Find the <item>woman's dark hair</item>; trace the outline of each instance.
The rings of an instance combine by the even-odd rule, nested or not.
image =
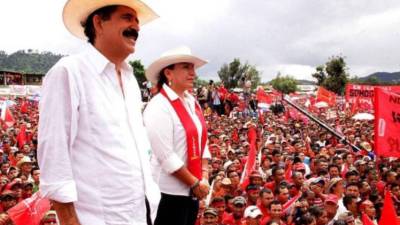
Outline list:
[[[93,18],[95,15],[99,15],[102,20],[105,21],[110,19],[111,18],[111,14],[117,10],[118,5],[109,5],[111,6],[106,6],[98,9],[93,12],[87,17],[86,21],[82,22],[81,24],[84,29],[84,32],[88,39],[88,42],[94,45],[95,37],[96,37],[95,30],[93,22]]]
[[[323,214],[324,209],[320,208],[322,207],[316,206],[311,206],[309,209],[309,211],[311,214],[312,215],[316,218],[321,217]]]
[[[315,217],[309,213],[307,213],[303,215],[297,218],[296,217],[295,224],[296,225],[307,225],[311,224],[315,221]]]
[[[168,80],[165,74],[165,70],[168,69],[172,69],[170,70],[174,69],[174,65],[176,64],[173,64],[168,66],[164,68],[163,68],[159,74],[159,78],[157,84],[157,89],[160,90],[161,90],[161,89],[163,85],[164,84],[168,84]]]

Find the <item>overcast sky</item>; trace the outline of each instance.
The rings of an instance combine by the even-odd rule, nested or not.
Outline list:
[[[307,79],[312,80],[311,75],[316,66],[323,64],[333,55],[344,55],[351,75],[365,76],[378,71],[394,72],[400,70],[400,0],[336,0],[332,1],[320,0],[148,0],[147,2],[161,17],[157,20],[142,27],[137,45],[137,50],[131,59],[141,59],[146,67],[164,51],[183,45],[191,47],[193,52],[210,61],[197,73],[205,79],[215,79],[219,68],[225,63],[229,63],[235,58],[240,58],[243,62],[247,61],[258,68],[262,73],[262,81],[272,80],[278,72],[291,75],[299,79]],[[34,49],[64,54],[72,54],[80,51],[86,44],[68,33],[62,24],[61,14],[65,0],[0,0],[0,49],[10,53],[23,49]]]

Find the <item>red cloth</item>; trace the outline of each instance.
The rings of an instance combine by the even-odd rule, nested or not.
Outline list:
[[[336,104],[336,94],[326,89],[321,86],[320,86],[317,92],[317,101],[323,101],[327,103],[331,106],[337,105]]]
[[[257,133],[256,128],[252,127],[250,127],[248,131],[248,138],[250,145],[250,149],[248,154],[248,158],[245,167],[245,171],[243,172],[240,185],[242,189],[245,189],[246,187],[249,183],[249,174],[254,170],[255,164],[256,155],[257,151],[256,144]]]
[[[6,102],[4,102],[1,108],[1,118],[4,122],[4,124],[8,127],[10,127],[14,125],[15,121],[13,116],[11,112],[7,106]]]
[[[362,213],[361,220],[363,224],[364,225],[374,225],[373,221],[369,218],[366,214]]]
[[[242,224],[245,220],[244,218],[238,219],[240,220],[235,220],[233,216],[233,213],[229,214],[227,214],[223,219],[222,224],[225,225],[242,225]]]
[[[218,91],[220,98],[222,101],[226,99],[228,93],[227,89],[221,86],[222,87],[219,87]]]
[[[25,144],[27,140],[26,131],[26,125],[24,124],[22,124],[20,128],[20,130],[16,138],[18,143],[18,146],[21,150],[24,144]]]
[[[182,102],[179,98],[173,101],[169,98],[164,89],[161,89],[160,93],[166,97],[174,109],[177,114],[186,133],[186,136],[188,163],[187,167],[190,172],[200,180],[202,179],[202,154],[203,154],[207,139],[207,130],[205,120],[202,114],[201,107],[197,104],[195,105],[196,109],[195,110],[198,117],[202,125],[202,129],[201,140],[199,140],[199,135],[196,127],[191,117],[185,108]],[[201,149],[198,148],[200,142]]]
[[[13,221],[15,225],[39,225],[40,221],[43,217],[50,209],[50,203],[48,199],[44,198],[40,195],[40,192],[36,192],[32,197],[26,199],[20,202],[16,205],[7,211],[11,220]]]
[[[266,224],[269,220],[270,219],[270,215],[268,209],[265,207],[260,203],[258,203],[257,206],[259,208],[263,215],[261,219],[261,223],[259,224],[263,225]]]
[[[389,157],[400,157],[400,112],[399,108],[400,104],[400,95],[390,92],[384,90],[380,88],[375,88],[375,99],[374,103],[375,115],[375,140],[376,154],[380,156]]]
[[[382,213],[381,217],[379,221],[379,225],[394,224],[398,223],[397,222],[397,215],[392,200],[390,191],[386,191]]]
[[[265,91],[264,92],[263,88],[258,88],[257,93],[256,91],[256,95],[258,103],[272,104],[272,100],[271,96],[267,95]]]
[[[23,113],[28,113],[28,105],[27,101],[23,101],[21,104],[20,108],[20,112]]]

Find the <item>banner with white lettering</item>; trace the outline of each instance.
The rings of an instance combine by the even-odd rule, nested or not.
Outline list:
[[[390,157],[400,157],[400,95],[380,88],[375,88],[374,91],[375,126],[375,146],[376,154],[381,156]]]
[[[357,101],[361,102],[366,102],[372,104],[374,97],[374,88],[381,88],[381,89],[396,93],[400,93],[400,87],[399,85],[395,86],[381,86],[363,85],[353,84],[349,83],[347,84],[346,85],[346,92],[345,90],[346,98],[346,102],[353,103]]]

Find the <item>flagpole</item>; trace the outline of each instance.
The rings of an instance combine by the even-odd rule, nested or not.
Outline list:
[[[361,150],[361,149],[356,146],[348,141],[345,136],[342,135],[335,131],[334,129],[327,125],[319,119],[314,116],[305,110],[301,108],[294,103],[286,96],[285,97],[284,95],[283,100],[306,116],[324,128],[338,138],[339,138],[340,141],[351,146],[352,147],[354,152],[357,152]]]

